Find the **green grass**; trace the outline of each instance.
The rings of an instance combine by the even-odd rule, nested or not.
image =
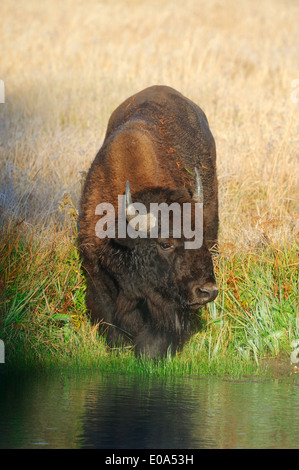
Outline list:
[[[73,214],[70,210],[71,220],[64,230],[55,226],[38,234],[22,223],[7,224],[2,231],[0,254],[0,337],[5,343],[7,367],[50,369],[69,367],[76,369],[97,369],[116,372],[153,375],[222,375],[239,376],[261,373],[261,362],[263,358],[288,358],[292,350],[291,341],[299,338],[298,299],[298,253],[296,244],[283,245],[279,248],[266,244],[251,252],[222,252],[215,258],[216,276],[219,282],[220,290],[217,300],[203,309],[194,318],[194,335],[179,354],[156,362],[150,360],[136,359],[130,348],[109,349],[97,328],[90,323],[85,306],[85,281],[81,271],[80,261],[76,247],[76,234]]]
[[[34,0],[11,0],[1,4],[1,45],[6,54],[1,54],[1,68],[6,90],[5,104],[0,104],[0,218],[8,218],[0,234],[0,336],[6,343],[7,366],[92,367],[144,374],[244,374],[258,371],[265,357],[289,359],[292,339],[298,339],[297,279],[298,253],[293,240],[298,229],[297,203],[298,197],[297,168],[299,123],[298,106],[291,100],[292,80],[297,77],[298,2],[267,1],[261,2],[229,1],[220,9],[218,0],[202,1],[194,0],[158,3],[129,1],[115,2],[65,2],[62,21],[60,3],[56,0],[41,3]],[[76,205],[80,196],[80,174],[88,169],[104,138],[108,120],[113,110],[129,96],[153,84],[170,85],[198,104],[207,116],[216,142],[220,217],[220,250],[216,270],[221,292],[216,302],[203,309],[199,318],[195,319],[195,333],[182,352],[175,357],[156,363],[136,360],[130,351],[109,351],[87,318],[84,301],[84,283],[68,217],[73,210],[65,197],[59,213],[57,205],[66,190]]]

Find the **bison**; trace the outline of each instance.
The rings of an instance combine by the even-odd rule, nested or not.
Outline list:
[[[174,89],[166,86],[152,86],[128,98],[111,115],[103,144],[96,156],[87,174],[81,197],[79,223],[79,244],[87,283],[86,303],[93,321],[104,324],[109,345],[132,344],[137,355],[144,355],[155,358],[180,349],[190,336],[192,312],[216,298],[218,292],[214,276],[211,249],[217,243],[218,223],[218,192],[215,143],[204,112],[197,105]],[[203,203],[201,247],[186,249],[186,235],[174,236],[174,212],[169,210],[169,234],[165,238],[161,232],[162,217],[151,219],[151,205],[164,203],[169,207],[173,203],[182,208],[189,207],[189,219],[194,230],[197,204]],[[149,235],[153,219],[158,229],[155,236],[130,236],[128,230],[120,232],[118,224],[120,214],[125,213],[125,229],[139,212],[133,207],[135,202],[142,203],[147,210],[145,233]],[[96,232],[97,222],[107,216],[107,212],[98,213],[97,206],[102,203],[111,205],[115,210],[115,229],[110,232],[111,236],[98,236]],[[134,232],[138,234],[141,225],[136,223]]]

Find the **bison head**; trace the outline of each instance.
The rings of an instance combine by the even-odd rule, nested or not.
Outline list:
[[[196,168],[196,188],[192,198],[185,188],[178,190],[173,190],[169,188],[156,188],[134,194],[134,199],[145,206],[147,212],[138,219],[137,230],[143,231],[143,235],[133,238],[128,235],[124,238],[116,236],[110,243],[110,248],[115,253],[109,258],[109,271],[112,271],[120,293],[127,299],[146,302],[150,310],[156,309],[160,316],[169,309],[187,311],[194,310],[213,300],[217,297],[218,291],[215,281],[211,254],[205,244],[204,237],[204,219],[202,230],[203,235],[201,246],[195,249],[186,249],[186,243],[191,240],[185,237],[183,219],[185,212],[191,224],[191,228],[195,233],[196,223],[196,204],[202,204],[203,198],[202,185]],[[175,203],[180,209],[180,217],[178,222],[178,214],[171,210],[169,212],[169,232],[166,237],[162,230],[163,220],[159,211],[159,217],[150,210],[154,204],[160,205],[164,202],[169,208]],[[128,182],[125,193],[127,225],[131,224],[138,213],[134,207]],[[152,237],[151,232],[155,226],[157,235]],[[177,236],[179,227],[181,235]]]

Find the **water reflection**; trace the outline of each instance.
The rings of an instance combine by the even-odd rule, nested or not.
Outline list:
[[[74,374],[61,374],[50,377],[40,376],[0,376],[0,448],[70,448],[139,449],[230,448],[299,448],[299,412],[298,405],[299,391],[298,382],[282,383],[274,380],[260,381],[232,381],[216,379],[182,378],[173,379],[141,378],[94,373]]]
[[[193,415],[201,405],[194,397],[191,388],[182,381],[170,381],[142,379],[132,380],[123,377],[117,380],[106,377],[106,383],[103,388],[103,381],[91,390],[86,401],[86,419],[83,431],[82,440],[84,446],[93,446],[98,443],[105,448],[155,448],[190,448],[192,430],[189,425]],[[197,436],[198,446],[202,447],[200,432]]]

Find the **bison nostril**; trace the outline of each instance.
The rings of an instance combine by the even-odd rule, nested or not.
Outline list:
[[[214,289],[201,289],[201,291],[204,295],[208,296],[208,300],[206,301],[211,301],[215,300],[218,294],[218,290],[217,287],[212,288]]]
[[[194,299],[194,301],[198,301],[200,304],[204,304],[212,301],[215,300],[218,294],[218,289],[216,285],[211,283],[208,283],[203,286],[199,287],[198,285],[193,287],[192,292]]]

